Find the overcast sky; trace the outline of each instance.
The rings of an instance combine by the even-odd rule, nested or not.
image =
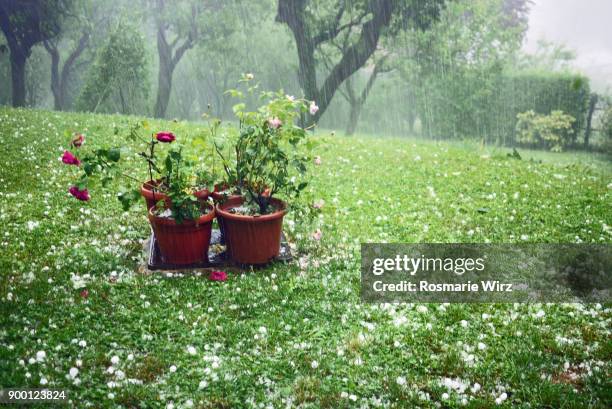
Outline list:
[[[591,78],[593,87],[601,91],[607,88],[612,89],[612,0],[534,0],[529,17],[529,28],[524,48],[527,52],[535,50],[538,39],[543,38],[552,42],[564,44],[576,52],[577,58],[574,65]]]

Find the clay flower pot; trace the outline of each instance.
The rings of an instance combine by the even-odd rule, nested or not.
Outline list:
[[[158,191],[154,191],[159,185],[161,181],[159,179],[154,181],[152,180],[143,183],[140,190],[141,195],[144,197],[147,209],[148,210],[155,206],[161,200],[165,200],[166,207],[170,207],[170,201],[168,197],[164,194]]]
[[[185,220],[181,224],[177,224],[174,219],[164,217],[160,217],[154,214],[155,207],[150,207],[148,216],[156,238],[162,258],[165,263],[177,265],[187,265],[205,262],[208,262],[208,248],[210,243],[212,224],[215,214],[214,208],[210,207],[210,211],[196,220]]]
[[[213,192],[210,193],[210,195],[215,203],[215,204],[223,202],[227,199],[240,197],[240,195],[234,194],[230,194],[226,191],[230,190],[230,186],[226,184],[215,184]]]
[[[143,183],[140,190],[141,194],[144,198],[146,203],[147,209],[149,209],[154,206],[161,200],[165,200],[165,206],[166,208],[170,207],[171,203],[169,198],[165,194],[158,191],[153,192],[153,188],[155,188],[160,185],[161,180],[157,179],[159,180],[153,181],[151,180],[147,182]],[[194,195],[201,201],[206,201],[210,195],[210,191],[206,188],[195,192]]]
[[[249,216],[230,213],[230,209],[241,205],[244,201],[244,197],[234,197],[216,206],[217,216],[223,226],[228,253],[233,261],[242,264],[266,264],[279,255],[283,218],[286,213],[286,203],[274,198],[270,201],[280,210],[274,213],[260,216]]]

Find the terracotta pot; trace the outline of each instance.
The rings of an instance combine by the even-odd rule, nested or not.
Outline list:
[[[164,194],[158,191],[152,190],[160,184],[161,180],[154,180],[150,180],[142,184],[140,191],[145,200],[147,210],[155,206],[161,200],[165,200],[166,207],[170,207],[170,201],[168,197]]]
[[[216,184],[213,191],[210,195],[215,203],[216,204],[225,201],[226,199],[235,198],[241,197],[241,195],[233,194],[226,194],[226,191],[230,189],[230,186],[226,184]]]
[[[286,213],[286,203],[276,199],[271,199],[272,203],[282,210],[271,214],[259,216],[249,216],[233,214],[227,210],[241,205],[244,200],[241,196],[228,199],[225,203],[216,205],[218,219],[224,230],[228,253],[233,261],[242,264],[264,264],[269,262],[275,257],[279,255],[283,218]]]
[[[141,187],[141,194],[144,198],[146,203],[147,209],[149,209],[157,204],[161,200],[165,200],[165,207],[167,208],[171,206],[171,202],[167,195],[158,191],[153,192],[153,187],[157,187],[162,180],[158,180],[145,182]],[[201,201],[206,201],[210,195],[209,190],[205,188],[194,193],[195,196]]]
[[[209,213],[203,215],[197,220],[187,220],[180,224],[177,224],[174,219],[159,217],[153,213],[154,207],[150,207],[148,216],[153,229],[162,258],[165,263],[177,265],[188,265],[197,263],[208,262],[208,248],[210,243],[212,224],[215,214],[214,208],[210,207]]]

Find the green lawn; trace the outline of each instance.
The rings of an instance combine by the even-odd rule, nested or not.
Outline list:
[[[125,117],[23,110],[0,108],[0,311],[0,386],[15,386],[68,388],[74,407],[170,407],[230,408],[239,407],[498,407],[611,407],[612,310],[609,305],[579,304],[433,304],[363,305],[359,298],[360,242],[612,242],[612,170],[602,157],[587,164],[584,155],[523,153],[524,160],[508,159],[505,149],[468,149],[465,145],[390,138],[315,136],[322,165],[311,167],[313,178],[302,201],[325,200],[321,215],[313,221],[285,219],[286,232],[296,246],[296,261],[229,276],[225,283],[211,282],[201,275],[141,275],[143,244],[150,232],[143,205],[124,213],[114,196],[93,185],[90,203],[77,202],[66,193],[76,170],[58,161],[70,138],[64,132],[84,132],[90,145],[116,144],[127,125]],[[182,141],[206,131],[204,125],[151,120],[153,130],[172,129]],[[86,280],[90,295],[86,300],[72,287],[75,276]],[[311,238],[317,228],[323,232],[320,242]]]

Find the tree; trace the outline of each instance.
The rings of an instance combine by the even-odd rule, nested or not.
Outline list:
[[[317,121],[323,114],[329,105],[335,93],[343,82],[364,65],[376,49],[384,29],[394,32],[406,28],[411,21],[418,27],[427,27],[431,18],[436,16],[444,0],[357,0],[353,1],[339,0],[332,2],[320,0],[279,0],[276,21],[286,24],[293,34],[297,49],[299,65],[298,78],[306,99],[318,102],[319,110],[310,120]],[[328,74],[320,86],[317,80],[317,52],[342,33],[350,33],[351,43],[344,49],[337,62],[331,66]]]
[[[5,0],[0,3],[0,26],[5,36],[10,52],[12,95],[12,105],[16,107],[26,105],[25,71],[26,62],[31,54],[32,47],[41,42],[55,37],[61,31],[61,22],[64,16],[70,10],[71,1],[67,0]]]
[[[101,10],[98,3],[86,0],[81,0],[73,8],[73,12],[64,21],[61,35],[43,41],[43,44],[51,59],[51,89],[53,94],[55,110],[65,110],[68,105],[67,95],[72,73],[77,65],[77,61],[83,54],[86,49],[91,46],[93,27],[100,26],[106,15],[105,10]],[[60,43],[67,43],[69,51],[62,65],[61,59]]]
[[[154,117],[165,117],[172,88],[172,80],[175,68],[186,52],[192,48],[207,35],[212,35],[214,26],[212,19],[217,17],[213,15],[223,10],[223,2],[219,0],[181,0],[170,2],[171,8],[167,5],[166,0],[155,0],[153,11],[155,23],[159,64],[157,97],[154,109]],[[219,18],[214,24],[223,20]]]
[[[527,0],[459,0],[449,4],[441,15],[439,21],[427,32],[407,32],[397,41],[396,60],[399,71],[415,91],[419,115],[425,131],[430,137],[445,138],[460,136],[485,136],[489,138],[498,133],[500,113],[505,112],[505,106],[492,106],[490,96],[500,91],[503,71],[511,64],[520,48],[526,28],[526,20],[523,15],[526,11]]]
[[[147,99],[149,87],[149,79],[147,67],[147,55],[143,35],[129,24],[121,20],[110,34],[106,43],[99,51],[94,64],[89,73],[84,86],[78,99],[77,105],[79,109],[96,112],[106,103],[110,104],[108,111],[119,111],[123,113],[129,113],[140,112],[137,105],[139,101],[143,102]]]

